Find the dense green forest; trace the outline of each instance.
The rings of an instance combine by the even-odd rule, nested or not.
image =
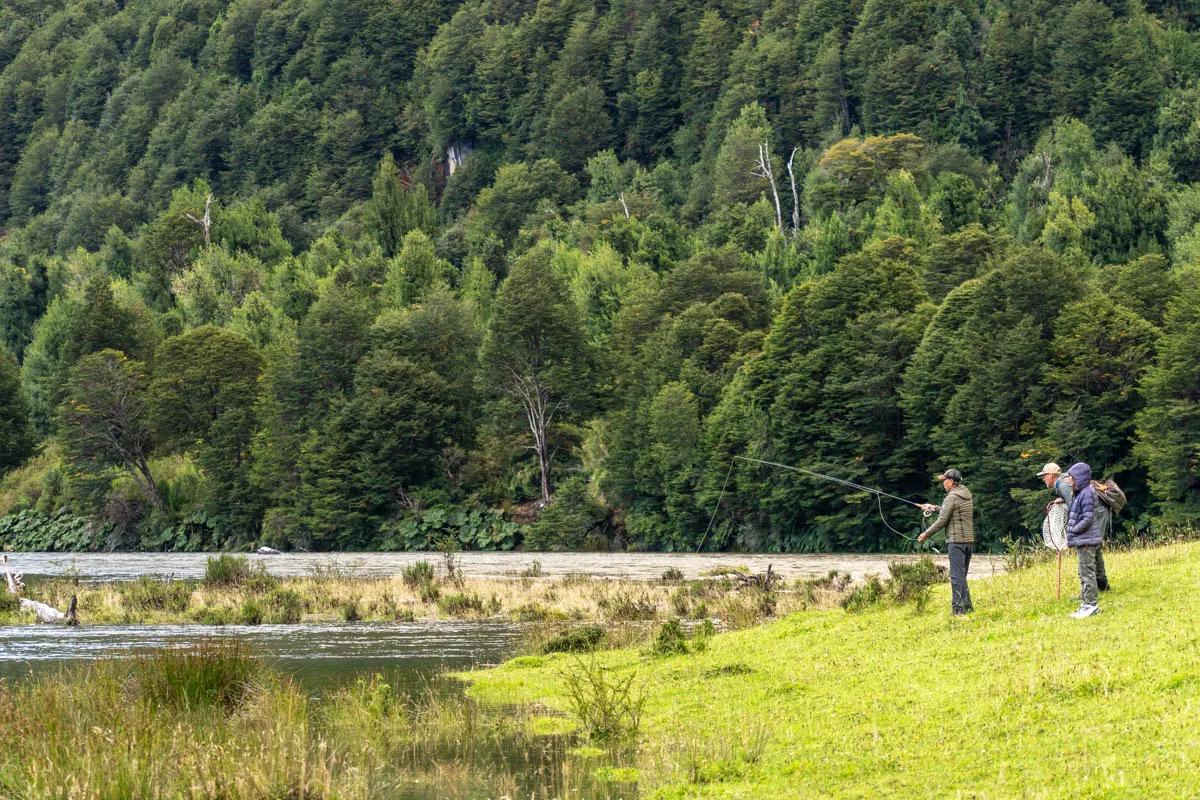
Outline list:
[[[1129,492],[1124,533],[1200,522],[1200,1],[974,0],[6,0],[0,14],[0,515],[0,542],[9,547],[195,549],[264,543],[287,548],[556,548],[894,550],[908,545],[884,524],[915,530],[912,510],[732,457],[745,455],[804,466],[916,498],[938,498],[930,475],[948,465],[965,472],[988,543],[1030,531],[1045,500],[1033,475],[1044,461],[1086,460]]]

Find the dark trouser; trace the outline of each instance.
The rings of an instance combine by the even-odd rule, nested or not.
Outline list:
[[[1104,591],[1108,589],[1108,581],[1103,557],[1102,544],[1096,548],[1096,570],[1097,586],[1100,591]]]
[[[1101,568],[1102,559],[1099,546],[1092,545],[1090,546],[1080,546],[1076,548],[1078,560],[1078,571],[1081,587],[1080,601],[1083,606],[1089,605],[1094,606],[1098,604],[1098,573]]]
[[[967,575],[973,551],[973,544],[949,543],[948,548],[952,595],[952,611],[956,614],[962,614],[974,611],[967,582]]]

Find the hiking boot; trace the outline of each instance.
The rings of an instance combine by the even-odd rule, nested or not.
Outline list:
[[[1069,614],[1070,617],[1076,619],[1083,619],[1094,615],[1100,612],[1099,606],[1093,605],[1082,605],[1078,610]]]
[[[1098,580],[1097,585],[1099,591],[1102,592],[1109,591],[1110,587],[1108,580],[1106,578]]]

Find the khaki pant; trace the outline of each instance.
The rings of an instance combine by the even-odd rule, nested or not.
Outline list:
[[[1080,580],[1081,590],[1080,597],[1081,605],[1098,605],[1098,576],[1104,574],[1103,560],[1099,546],[1094,545],[1090,546],[1080,546],[1076,548],[1078,561],[1078,572]]]

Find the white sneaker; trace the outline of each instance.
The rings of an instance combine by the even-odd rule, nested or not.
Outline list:
[[[1080,619],[1092,616],[1100,612],[1100,608],[1096,605],[1082,605],[1078,610],[1068,615],[1072,618]]]

